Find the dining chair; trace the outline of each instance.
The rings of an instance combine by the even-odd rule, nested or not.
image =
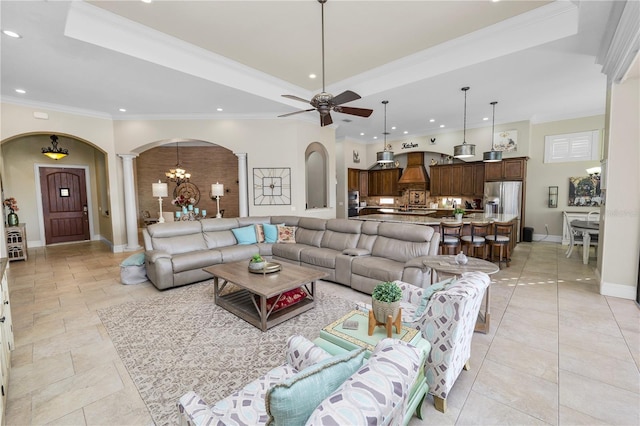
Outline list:
[[[599,222],[600,216],[600,212],[599,210],[596,210],[588,212],[587,217],[587,221],[590,222]]]
[[[503,258],[503,252],[505,255],[505,262],[507,267],[509,267],[510,259],[510,245],[514,229],[514,222],[493,222],[493,232],[492,232],[485,236],[489,251],[489,259],[493,262],[494,254],[494,250],[497,246],[499,249],[499,256],[498,263],[499,269]]]
[[[466,246],[466,254],[474,257],[478,257],[485,260],[487,256],[486,250],[487,248],[485,236],[489,233],[490,223],[486,222],[471,222],[470,229],[471,234],[462,236],[461,240],[463,251]],[[481,256],[477,256],[478,249],[482,249],[482,252]]]
[[[566,257],[568,258],[571,256],[574,246],[583,246],[584,244],[583,234],[572,226],[569,217],[566,212],[563,212],[565,223],[569,233],[569,244],[568,248],[566,252]],[[597,233],[590,236],[590,246],[598,246],[598,237]],[[587,221],[589,221],[589,214],[593,213],[597,213],[599,219],[599,212],[595,211],[591,212],[587,215]]]
[[[440,254],[444,254],[445,247],[447,251],[446,255],[447,254],[456,254],[458,253],[461,247],[461,239],[463,226],[463,222],[441,222],[440,225],[441,242],[440,243]],[[455,251],[452,253],[451,251],[452,248]]]

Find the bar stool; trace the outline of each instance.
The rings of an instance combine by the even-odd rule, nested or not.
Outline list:
[[[461,246],[461,242],[460,238],[462,234],[463,224],[462,222],[441,222],[440,225],[441,242],[440,243],[440,254],[444,254],[445,246],[447,250],[447,254],[457,254]],[[455,249],[453,253],[451,253],[451,248]]]
[[[478,249],[482,249],[481,259],[486,259],[487,255],[487,248],[485,236],[489,233],[490,223],[486,222],[471,222],[470,227],[471,234],[462,236],[461,239],[463,249],[467,248],[466,254],[475,257],[479,257],[477,254]]]
[[[499,269],[503,258],[503,248],[506,254],[505,260],[507,267],[509,267],[510,257],[510,244],[513,233],[514,226],[514,222],[494,222],[493,225],[494,229],[493,232],[485,236],[486,242],[489,249],[489,257],[492,262],[493,260],[494,247],[499,247],[499,258],[498,263]]]

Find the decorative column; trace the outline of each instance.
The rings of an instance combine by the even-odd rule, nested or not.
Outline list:
[[[238,171],[239,193],[239,217],[246,217],[249,215],[248,202],[248,190],[247,163],[247,153],[234,153],[238,158]]]
[[[133,159],[137,157],[137,154],[118,154],[118,156],[122,158],[123,168],[123,176],[125,217],[125,221],[127,240],[127,245],[124,250],[127,251],[132,251],[139,250],[141,247],[138,240],[138,234],[136,208],[134,180]]]

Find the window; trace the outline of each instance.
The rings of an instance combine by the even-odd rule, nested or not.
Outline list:
[[[598,160],[598,149],[600,138],[600,133],[597,129],[593,131],[558,135],[545,136],[545,156],[544,163],[569,162]]]

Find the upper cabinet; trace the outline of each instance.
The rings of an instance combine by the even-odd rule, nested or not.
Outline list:
[[[504,159],[500,162],[490,163],[485,163],[484,170],[484,177],[485,181],[519,180],[524,180],[526,176],[526,165],[527,157],[520,157],[516,158],[512,158]]]
[[[368,196],[399,196],[399,191],[398,181],[400,178],[402,169],[398,168],[391,168],[393,169],[371,170],[368,173]]]
[[[435,165],[430,167],[431,183],[430,196],[459,196],[482,197],[484,192],[485,172],[485,166],[490,163],[476,162],[445,165]]]
[[[365,197],[369,195],[368,192],[368,171],[366,170],[360,170],[359,173],[359,189],[360,195],[361,197],[365,196]]]
[[[349,168],[348,171],[348,191],[355,191],[359,190],[360,169],[355,169]]]

